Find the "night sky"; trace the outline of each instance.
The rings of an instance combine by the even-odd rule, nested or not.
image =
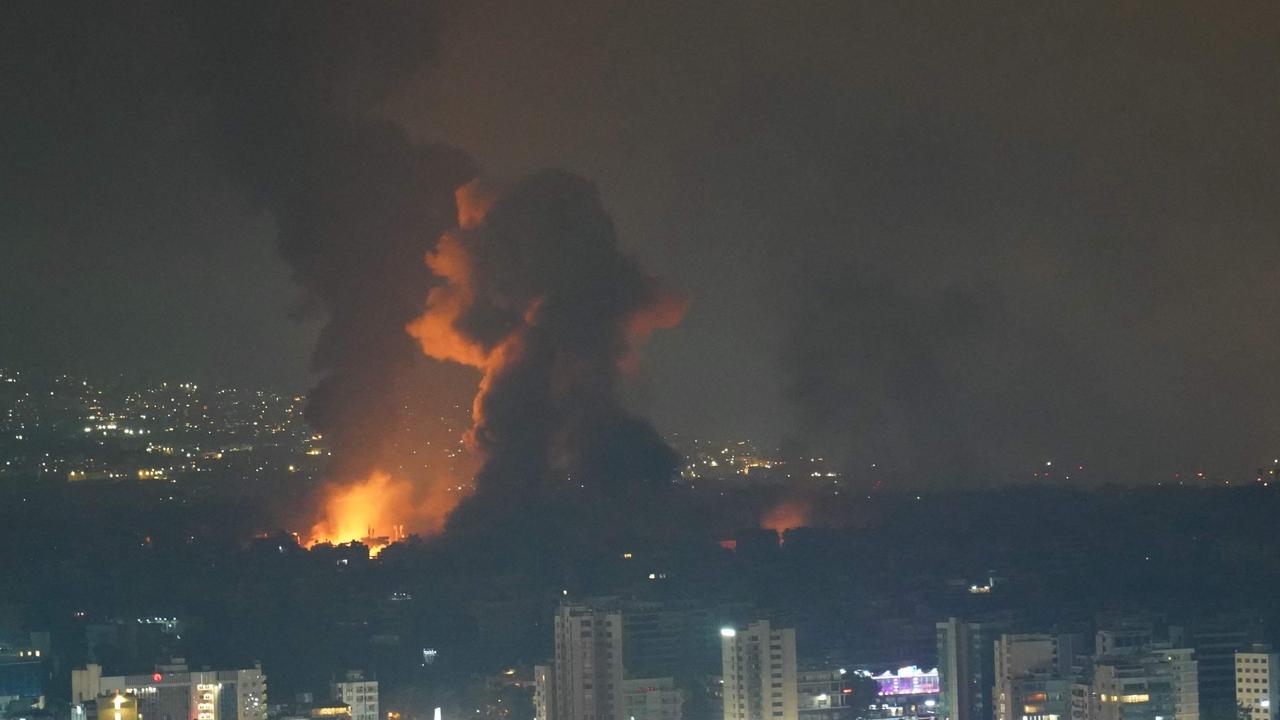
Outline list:
[[[436,33],[420,41],[431,59],[364,97],[359,115],[388,120],[416,140],[465,149],[486,177],[507,181],[543,167],[564,168],[594,181],[626,250],[693,301],[681,326],[654,334],[628,400],[660,429],[726,439],[744,437],[827,455],[852,473],[929,486],[1025,478],[1048,461],[1085,468],[1085,481],[1154,481],[1200,470],[1242,477],[1280,454],[1280,142],[1280,4],[1265,1],[893,2],[468,2],[440,4]],[[0,363],[137,377],[257,384],[304,390],[314,381],[307,361],[324,312],[306,300],[276,248],[276,217],[238,182],[207,122],[208,107],[175,58],[191,30],[147,2],[111,11],[74,4],[15,2],[0,10],[0,138]]]

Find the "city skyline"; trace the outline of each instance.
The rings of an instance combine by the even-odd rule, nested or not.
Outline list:
[[[1280,691],[1280,216],[1280,4],[1273,0],[835,1],[729,0],[12,0],[0,4],[0,138],[0,720],[1275,720]]]

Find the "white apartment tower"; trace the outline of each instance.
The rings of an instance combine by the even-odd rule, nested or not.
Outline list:
[[[548,708],[554,720],[626,720],[623,696],[622,614],[620,610],[573,604],[559,606],[555,620],[555,657],[554,676],[541,692],[551,703]]]
[[[722,642],[723,720],[798,720],[797,671],[794,629],[774,629],[768,620],[759,620],[741,628],[726,627],[721,630]]]
[[[332,696],[334,700],[350,705],[352,720],[379,720],[379,690],[377,681],[365,677],[362,671],[348,671],[343,680],[333,683]]]
[[[1280,696],[1280,671],[1276,668],[1280,660],[1280,654],[1265,645],[1255,645],[1249,651],[1235,652],[1235,683],[1237,704],[1243,711],[1248,713],[1249,720],[1273,720],[1272,705]]]

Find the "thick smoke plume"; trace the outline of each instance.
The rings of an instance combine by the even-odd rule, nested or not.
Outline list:
[[[211,42],[204,44],[217,120],[225,129],[235,172],[272,213],[279,227],[281,250],[310,298],[328,318],[312,360],[322,378],[310,397],[309,418],[331,443],[335,483],[313,537],[346,540],[363,538],[369,528],[385,535],[404,522],[411,530],[438,532],[462,494],[462,482],[443,466],[449,438],[414,433],[425,418],[406,399],[423,384],[441,389],[442,360],[482,369],[468,441],[484,463],[476,478],[473,506],[490,510],[550,488],[576,486],[612,495],[671,475],[676,458],[650,425],[625,411],[616,396],[617,381],[650,331],[679,322],[684,301],[648,276],[618,248],[613,226],[592,185],[567,173],[545,172],[515,184],[491,203],[467,184],[474,174],[469,158],[450,148],[412,143],[400,128],[370,117],[370,109],[430,58],[435,19],[422,3],[347,3],[216,5],[199,24]],[[447,400],[439,393],[426,399],[435,416]],[[434,439],[425,467],[417,451]]]
[[[326,318],[311,361],[320,381],[308,397],[308,420],[323,434],[332,454],[332,488],[314,537],[343,541],[361,538],[370,532],[393,535],[402,523],[420,532],[438,532],[457,497],[448,493],[457,483],[444,466],[449,438],[422,429],[425,422],[437,423],[447,396],[431,394],[432,386],[440,387],[439,369],[421,357],[403,327],[422,312],[424,291],[433,279],[420,260],[435,238],[455,222],[454,190],[472,177],[472,164],[460,150],[410,141],[402,129],[372,116],[375,105],[430,58],[437,25],[427,3],[261,2],[206,3],[194,16],[197,78],[212,106],[208,113],[219,129],[231,175],[271,214],[277,224],[281,253],[289,262],[310,306]],[[426,393],[427,408],[410,402]]]
[[[649,331],[676,322],[683,304],[618,251],[611,223],[590,184],[561,172],[538,175],[510,188],[488,209],[471,194],[454,195],[477,175],[467,154],[447,146],[418,142],[380,115],[380,107],[431,62],[439,32],[435,3],[416,0],[175,0],[100,4],[10,3],[1,12],[0,31],[33,71],[21,91],[49,99],[49,109],[38,103],[31,128],[67,129],[114,172],[148,153],[191,168],[192,193],[245,198],[274,223],[279,249],[305,295],[300,311],[324,322],[311,361],[318,382],[309,394],[308,417],[333,457],[312,537],[344,541],[401,532],[439,532],[472,476],[461,442],[477,367],[483,372],[470,441],[484,463],[477,484],[475,507],[493,507],[495,499],[523,497],[522,489],[583,485],[604,493],[668,475],[675,458],[651,427],[623,410],[613,391]],[[82,164],[81,149],[52,144]],[[38,166],[39,148],[27,151],[26,164]],[[108,197],[135,201],[125,191]],[[85,177],[101,170],[88,162]]]
[[[619,249],[613,225],[592,184],[566,172],[544,171],[514,184],[487,208],[470,193],[461,194],[460,225],[443,236],[426,263],[445,282],[429,292],[425,313],[407,328],[429,356],[478,368],[484,373],[472,408],[474,424],[467,439],[483,459],[474,494],[456,522],[464,524],[562,489],[583,490],[589,497],[618,499],[671,477],[677,457],[649,424],[626,411],[617,397],[618,381],[635,364],[636,352],[652,331],[677,324],[686,309],[683,297],[657,282]]]

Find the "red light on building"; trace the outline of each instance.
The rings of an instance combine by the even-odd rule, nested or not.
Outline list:
[[[162,681],[163,677],[160,673],[154,673],[152,676],[153,681],[158,683]]]

